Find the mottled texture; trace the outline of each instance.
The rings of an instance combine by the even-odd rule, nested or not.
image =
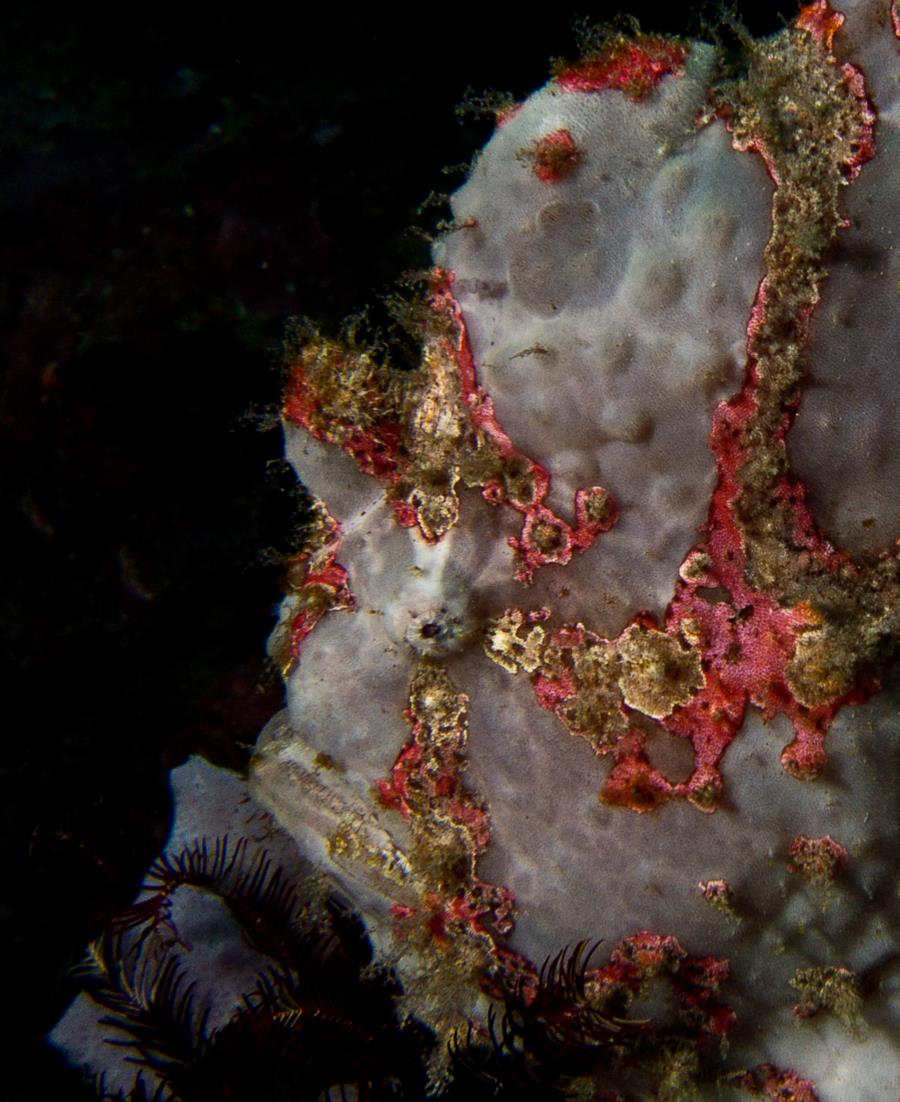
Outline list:
[[[739,98],[734,145],[722,121],[694,130],[710,58],[702,47],[640,103],[616,91],[573,92],[553,83],[506,116],[452,205],[458,226],[435,251],[451,278],[481,385],[515,447],[547,467],[553,481],[548,501],[565,517],[577,488],[602,484],[622,510],[616,525],[564,567],[541,566],[527,590],[511,581],[517,516],[463,493],[458,522],[434,545],[399,529],[389,507],[345,459],[289,426],[287,451],[305,482],[334,508],[356,607],[327,616],[306,641],[288,684],[292,723],[312,745],[334,752],[361,796],[405,752],[404,703],[420,646],[403,628],[448,617],[460,630],[441,660],[469,700],[468,783],[490,809],[493,839],[478,861],[478,876],[511,889],[519,906],[510,945],[538,963],[563,945],[599,935],[608,945],[643,929],[674,934],[688,950],[729,960],[728,1002],[738,1014],[730,1057],[738,1066],[773,1062],[813,1081],[821,1102],[881,1101],[900,1080],[896,962],[897,809],[888,778],[897,774],[897,693],[839,711],[828,738],[828,758],[780,757],[794,734],[827,729],[833,711],[811,711],[841,684],[818,640],[832,637],[822,571],[807,574],[799,536],[779,533],[790,518],[767,521],[762,490],[779,454],[777,393],[792,394],[797,348],[781,337],[779,309],[802,319],[825,287],[809,350],[813,370],[854,376],[845,451],[858,466],[835,476],[828,435],[809,429],[823,389],[809,388],[789,448],[810,471],[814,507],[827,478],[832,504],[820,518],[854,549],[861,545],[835,517],[856,515],[862,481],[879,504],[870,546],[881,548],[896,531],[896,480],[879,457],[894,429],[891,328],[878,319],[893,285],[882,278],[854,320],[871,334],[872,355],[860,369],[828,332],[834,297],[865,299],[873,271],[858,256],[863,231],[880,259],[889,247],[892,181],[876,157],[846,193],[872,216],[838,238],[825,269],[814,265],[815,235],[828,235],[826,167],[815,169],[815,110],[835,110],[833,166],[852,148],[853,111],[865,119],[864,100],[818,52],[836,28],[821,5],[808,10],[806,31],[773,44]],[[692,775],[689,720],[676,718],[699,690],[712,702],[710,665],[747,662],[751,698],[778,713],[784,663],[791,654],[792,722],[737,705],[737,737],[721,762],[727,792],[713,815],[700,814],[719,798],[697,787],[693,802],[666,804],[655,776],[676,786]],[[740,496],[738,540],[713,513],[711,549],[689,559],[716,480],[719,459],[720,515]],[[841,857],[820,877],[799,874],[797,839],[830,840]],[[583,630],[614,636],[643,608],[662,614],[674,593],[680,567],[684,585],[665,634],[637,620],[611,645]],[[750,322],[755,392],[733,403],[707,442],[716,403],[741,386]],[[740,622],[760,618],[761,623],[699,667],[715,623]],[[546,171],[539,143],[565,132],[565,172]],[[612,755],[625,780],[596,799],[605,774],[591,748]],[[748,584],[722,565],[720,540],[748,557]],[[772,80],[785,64],[797,66],[798,107]],[[781,589],[802,595],[791,620],[763,595]],[[729,456],[728,417],[746,435],[747,463]],[[877,127],[878,155],[892,163],[890,108]],[[767,168],[790,196],[774,224]],[[583,657],[594,654],[590,696],[574,711],[565,704],[587,684]],[[794,112],[803,115],[794,166],[784,134]],[[890,61],[890,26],[881,21],[880,66]],[[491,623],[491,667],[474,639]],[[869,47],[853,24],[844,51]],[[878,444],[854,444],[857,422]],[[757,294],[767,239],[767,291]],[[891,80],[873,92],[881,108]],[[704,742],[692,733],[697,768]],[[708,884],[722,885],[712,907]]]
[[[877,559],[858,563],[823,539],[787,459],[811,317],[823,343],[820,296],[841,232],[838,196],[884,174],[862,78],[830,51],[841,20],[820,0],[773,40],[747,44],[736,76],[715,81],[712,48],[618,37],[507,114],[453,205],[458,227],[439,245],[426,299],[412,311],[422,330],[421,364],[394,374],[373,351],[308,333],[287,347],[286,454],[319,504],[309,544],[290,562],[287,593],[271,646],[287,680],[288,707],[262,734],[251,767],[249,792],[363,914],[379,961],[399,977],[398,1006],[436,1034],[429,1072],[435,1089],[449,1068],[448,1046],[487,1013],[487,996],[526,999],[542,961],[581,939],[602,939],[598,966],[572,998],[604,1015],[630,975],[633,1017],[647,1017],[661,1042],[689,1034],[711,1068],[700,1084],[688,1051],[684,1069],[624,1060],[621,1087],[642,1098],[711,1098],[710,1074],[730,1075],[723,1096],[754,1087],[793,1102],[885,1102],[900,1082],[897,934],[898,814],[897,557],[888,540]],[[852,515],[859,487],[843,475],[831,518]],[[893,27],[873,4],[886,50],[879,66],[893,61]],[[880,374],[877,393],[893,401],[895,382]],[[847,42],[870,50],[857,22]],[[872,481],[879,501],[891,487]]]
[[[771,187],[760,162],[735,155],[722,122],[695,133],[692,118],[703,107],[713,50],[700,45],[690,53],[684,78],[666,80],[648,101],[637,105],[621,94],[566,92],[553,83],[534,95],[503,124],[480,155],[468,183],[453,196],[453,213],[462,227],[436,248],[436,259],[455,273],[454,290],[462,306],[482,382],[494,400],[500,421],[524,452],[547,466],[553,478],[552,503],[567,516],[576,487],[602,484],[622,506],[620,521],[603,539],[603,553],[591,552],[577,565],[579,590],[596,594],[592,617],[598,630],[618,632],[637,607],[661,612],[672,597],[672,577],[705,517],[716,474],[706,438],[712,409],[736,387],[744,371],[746,320],[762,271],[761,252],[769,231]],[[535,175],[522,151],[561,126],[571,134],[579,153],[578,166],[562,180],[548,184]]]
[[[857,181],[846,192],[841,207],[850,224],[835,244],[830,271],[812,326],[808,355],[809,382],[790,439],[791,463],[811,487],[816,514],[830,536],[848,549],[873,552],[891,543],[900,531],[900,388],[897,383],[900,342],[900,200],[896,166],[900,163],[900,76],[896,46],[883,31],[890,17],[887,0],[878,3],[847,5],[848,22],[836,41],[838,55],[850,57],[861,67],[878,114],[876,133],[878,161],[862,170]],[[893,171],[879,171],[879,165],[894,166]]]

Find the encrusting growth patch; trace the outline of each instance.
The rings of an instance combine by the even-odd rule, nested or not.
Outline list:
[[[773,203],[773,230],[765,251],[766,274],[760,287],[748,330],[749,374],[743,393],[725,407],[712,436],[721,456],[720,463],[737,492],[730,509],[740,532],[747,581],[760,593],[775,594],[781,605],[808,610],[784,678],[799,707],[814,712],[839,705],[895,645],[900,623],[898,556],[890,552],[873,562],[857,562],[831,546],[814,522],[803,487],[790,473],[784,441],[798,407],[803,371],[802,355],[826,270],[825,253],[843,225],[838,205],[840,191],[874,154],[874,114],[865,92],[862,74],[850,64],[839,64],[829,51],[843,19],[822,0],[803,9],[794,29],[751,48],[748,76],[722,91],[722,107],[737,149],[759,152],[777,186]],[[800,769],[805,748],[799,745],[793,758]],[[799,742],[809,741],[800,724]]]
[[[795,1015],[800,1019],[809,1019],[824,1011],[832,1012],[850,1032],[859,1034],[862,1023],[862,1001],[857,978],[851,970],[841,967],[831,966],[799,969],[789,983],[798,993],[800,1001],[794,1008]]]
[[[604,801],[642,811],[651,810],[675,792],[675,787],[650,765],[644,753],[645,735],[632,721],[633,712],[661,720],[688,702],[705,685],[700,656],[694,647],[652,627],[649,622],[632,624],[616,640],[604,640],[579,625],[548,631],[543,622],[550,616],[547,608],[527,614],[513,608],[489,627],[484,641],[487,655],[510,672],[530,673],[539,704],[555,713],[571,733],[587,739],[599,755],[613,754],[616,764],[602,792]],[[703,800],[702,788],[690,793]]]
[[[465,1008],[480,984],[486,984],[504,968],[514,972],[522,970],[517,958],[499,948],[498,941],[512,929],[513,896],[506,889],[487,884],[476,875],[477,857],[491,838],[488,812],[462,784],[468,728],[468,698],[457,690],[441,665],[428,659],[421,659],[410,686],[407,718],[413,735],[394,763],[389,779],[378,782],[378,798],[384,807],[399,812],[411,828],[409,859],[416,885],[418,905],[394,905],[395,937],[404,952],[414,950],[419,962],[414,980],[407,982],[405,996],[415,1013],[445,1039],[466,1028]],[[447,1052],[443,1045],[437,1049],[434,1073],[440,1075]]]
[[[713,908],[731,921],[739,921],[740,917],[735,907],[733,890],[725,879],[712,879],[707,881],[701,881],[697,886],[702,898]]]
[[[336,560],[341,540],[341,528],[321,502],[314,502],[305,531],[304,548],[289,559],[285,573],[286,599],[291,614],[282,618],[269,643],[270,654],[284,677],[288,677],[298,663],[303,642],[326,612],[353,608],[355,603],[350,589],[347,571]]]
[[[799,833],[793,840],[789,848],[790,860],[788,864],[788,870],[812,882],[822,884],[831,883],[847,865],[848,855],[846,848],[829,835],[816,838],[811,838]]]
[[[552,184],[569,177],[575,172],[581,158],[581,154],[570,131],[565,128],[561,128],[536,141],[533,146],[521,152],[522,159],[531,163],[535,176],[545,183]]]
[[[621,662],[619,681],[624,703],[629,707],[655,719],[662,719],[672,713],[676,707],[686,705],[704,684],[700,653],[696,648],[684,644],[666,633],[648,628],[634,623],[620,637],[617,647]]]
[[[619,90],[630,99],[639,102],[646,98],[667,74],[683,75],[688,49],[685,43],[655,35],[637,33],[630,35],[619,32],[604,34],[599,46],[573,64],[559,63],[554,72],[555,81],[563,89],[570,92],[598,92],[611,89]]]
[[[882,142],[896,139],[896,102],[875,119],[900,18],[880,0],[848,6],[848,43],[869,73],[840,60],[844,17],[816,0],[786,30],[759,42],[734,27],[730,49],[606,28],[522,105],[486,99],[498,129],[453,204],[424,292],[394,310],[419,352],[406,368],[408,341],[365,346],[355,323],[337,341],[299,323],[286,340],[285,448],[315,499],[302,545],[285,564],[286,597],[269,648],[286,678],[288,705],[260,734],[246,781],[199,763],[176,792],[175,845],[125,917],[128,933],[158,952],[178,995],[174,1025],[188,1021],[196,980],[197,1004],[248,1022],[278,978],[249,959],[255,912],[220,927],[206,920],[208,865],[239,903],[283,904],[281,929],[302,939],[291,886],[264,851],[270,846],[317,883],[318,906],[347,904],[361,919],[351,960],[402,1020],[430,1097],[466,1092],[469,1072],[495,1096],[694,1099],[721,1088],[782,1102],[839,1102],[859,1067],[872,1068],[863,1102],[880,1102],[898,1068],[887,987],[872,984],[896,921],[895,823],[883,791],[896,764],[896,707],[888,682],[900,637],[900,544],[853,557],[818,526],[786,450],[810,362],[810,325],[831,265],[866,265],[833,253],[845,226],[839,201]],[[107,1024],[83,998],[62,1042],[71,1052]],[[293,1048],[310,1047],[317,1002],[287,1005]],[[197,925],[197,946],[161,940],[176,903]],[[352,1080],[324,1080],[315,1092],[378,1092],[361,1064]],[[285,982],[305,984],[306,950],[284,959]],[[782,1030],[789,998],[800,1021],[822,1015],[821,1025]],[[830,772],[824,744],[836,717],[842,733]],[[856,191],[887,222],[884,192]],[[208,952],[217,928],[228,929],[228,952]],[[854,1034],[835,1051],[832,1017]],[[788,1050],[796,1071],[763,1062]]]
[[[286,354],[288,382],[284,404],[284,420],[307,429],[315,438],[343,447],[364,472],[382,480],[398,521],[404,527],[418,529],[429,544],[440,540],[459,520],[458,484],[480,488],[485,501],[507,505],[524,517],[520,536],[509,538],[515,554],[517,580],[529,582],[537,568],[548,563],[565,565],[576,551],[585,551],[616,522],[618,510],[609,493],[599,485],[576,491],[574,525],[559,517],[545,504],[551,481],[547,470],[521,453],[498,423],[490,397],[479,385],[462,314],[452,292],[453,275],[435,269],[426,303],[419,311],[423,334],[420,366],[406,373],[380,366],[368,350],[318,336],[288,343]]]
[[[477,875],[477,860],[491,836],[488,811],[462,783],[468,734],[468,698],[457,690],[441,665],[430,658],[421,658],[410,683],[406,719],[412,732],[409,742],[400,753],[388,779],[380,781],[373,802],[363,800],[343,773],[293,732],[277,733],[255,763],[256,792],[291,809],[291,828],[318,838],[342,885],[378,901],[382,956],[396,966],[403,985],[400,1008],[429,1026],[440,1040],[433,1053],[431,1075],[436,1082],[445,1073],[449,1057],[448,1042],[458,1033],[465,1034],[482,986],[498,989],[513,977],[534,975],[529,964],[502,944],[512,927],[513,898],[509,890],[487,883]]]
[[[639,612],[612,638],[591,630],[591,594],[581,621],[563,624],[553,617],[554,590],[544,587],[539,608],[478,609],[465,642],[481,635],[486,656],[508,672],[528,677],[538,704],[613,764],[600,792],[604,804],[646,814],[677,798],[713,813],[724,799],[722,760],[753,705],[770,721],[786,715],[795,732],[780,761],[797,780],[812,780],[826,769],[825,737],[840,708],[868,700],[900,637],[900,560],[895,549],[857,560],[831,544],[814,520],[803,486],[790,471],[786,439],[800,403],[810,323],[827,271],[828,252],[843,227],[839,194],[874,154],[874,114],[859,70],[836,59],[832,46],[844,18],[817,0],[789,28],[761,43],[742,38],[739,76],[722,76],[694,124],[696,134],[724,122],[734,152],[760,158],[775,188],[762,275],[746,324],[744,384],[715,410],[709,438],[716,479],[702,536],[683,556],[665,613]],[[337,343],[314,333],[288,347],[285,420],[346,451],[362,471],[380,481],[396,522],[432,548],[469,519],[461,515],[462,488],[478,488],[487,504],[509,508],[522,519],[519,534],[509,537],[511,577],[526,585],[591,548],[618,520],[618,506],[606,487],[578,488],[569,521],[550,507],[550,471],[515,446],[479,377],[452,271],[434,268],[424,301],[413,307],[422,343],[418,366],[401,372],[351,338]],[[512,926],[513,896],[477,877],[477,861],[490,836],[488,809],[463,786],[469,703],[433,653],[419,645],[406,714],[412,735],[376,791],[381,811],[399,814],[407,830],[405,896],[391,905],[397,955],[417,962],[404,978],[404,1003],[445,1042],[464,1024],[466,999],[473,989],[538,1006],[541,978],[527,961],[503,947]],[[644,932],[620,942],[605,965],[588,972],[577,996],[610,1020],[652,977],[667,975],[706,1039],[726,1036],[734,1016],[713,997],[729,971],[725,960],[690,957],[675,939]],[[639,104],[665,78],[695,80],[689,48],[676,40],[615,34],[576,64],[557,66],[550,89],[557,96],[619,92]],[[527,187],[574,187],[586,165],[577,127],[550,124],[511,156]],[[289,654],[295,660],[307,623],[350,599],[336,563],[338,535],[322,541],[323,569],[300,571]],[[856,1021],[857,984],[848,968],[797,970],[800,1017],[828,1008],[848,1022]],[[788,870],[815,883],[830,883],[846,865],[847,852],[834,838],[797,836],[790,847]],[[730,1080],[750,1093],[795,1102],[816,1102],[812,1081],[765,1063]],[[692,748],[694,760],[686,780],[672,780],[649,759],[648,738],[655,727]],[[673,1097],[688,1096],[696,1070],[696,1051],[675,1046],[656,1069],[657,1083]],[[733,890],[723,878],[699,882],[701,899],[737,924]],[[552,354],[529,333],[508,360]],[[478,287],[485,303],[502,300],[508,285]],[[473,216],[460,222],[454,233],[488,234]],[[354,840],[336,832],[331,843],[349,854]],[[513,108],[497,124],[511,124]]]
[[[858,69],[835,60],[830,44],[844,19],[820,0],[804,9],[794,27],[761,43],[746,43],[747,75],[716,87],[714,113],[726,120],[735,149],[760,154],[776,187],[764,273],[747,327],[747,378],[740,393],[717,409],[710,441],[719,471],[704,538],[686,557],[662,630],[645,615],[614,641],[600,639],[581,624],[557,629],[546,659],[528,668],[498,645],[513,613],[489,632],[487,651],[497,662],[530,673],[538,700],[603,754],[615,747],[615,767],[604,788],[604,800],[644,812],[675,796],[686,797],[703,811],[715,810],[724,788],[718,762],[743,723],[746,706],[752,702],[770,718],[782,712],[791,718],[796,737],[781,755],[784,768],[799,779],[812,779],[825,769],[825,734],[840,706],[860,702],[878,687],[878,669],[895,649],[900,632],[900,558],[894,549],[870,561],[857,561],[831,546],[818,528],[806,503],[805,489],[789,472],[785,439],[799,404],[803,351],[826,267],[824,254],[843,225],[838,208],[839,193],[874,153],[873,114]],[[615,650],[622,704],[657,720],[672,734],[692,741],[695,771],[686,784],[671,784],[646,758],[643,735],[622,722],[620,702],[609,678],[596,677],[600,654],[607,670]],[[573,653],[589,639],[592,661],[576,670]],[[590,713],[594,727],[570,724],[575,700],[580,718]],[[607,60],[614,72],[628,51]],[[559,641],[578,638],[576,647]],[[593,90],[581,80],[578,91]]]

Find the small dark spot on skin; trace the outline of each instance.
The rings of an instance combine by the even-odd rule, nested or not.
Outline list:
[[[421,627],[420,632],[422,638],[429,639],[434,638],[441,633],[441,628],[439,624],[432,622],[428,622]]]
[[[870,528],[876,524],[876,518],[872,517],[867,517],[862,522],[862,526],[865,528]]]

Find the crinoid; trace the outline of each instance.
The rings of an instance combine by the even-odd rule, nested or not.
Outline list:
[[[119,932],[138,931],[141,942],[159,928],[167,928],[177,938],[172,918],[173,893],[184,887],[211,892],[223,902],[247,939],[261,952],[271,955],[274,950],[288,958],[298,947],[296,939],[304,924],[296,887],[290,884],[281,868],[263,848],[251,851],[247,838],[241,838],[233,843],[227,834],[211,841],[204,837],[185,845],[176,853],[164,852],[153,863],[147,873],[137,901],[114,917],[110,928]]]
[[[719,960],[689,956],[676,940],[645,933],[620,941],[602,964],[594,961],[600,944],[583,941],[548,958],[538,974],[524,977],[503,996],[502,1010],[489,1013],[487,1031],[470,1030],[454,1047],[456,1090],[468,1083],[491,1087],[501,1097],[557,1098],[580,1097],[580,1089],[615,1091],[623,1083],[644,1080],[666,1086],[660,1097],[682,1098],[699,1085],[709,1055],[714,1063],[722,1039],[735,1020],[730,1010],[718,1001],[719,988],[728,971]],[[666,997],[666,987],[674,997],[674,1006]]]
[[[209,1007],[198,1009],[196,997],[196,981],[189,980],[187,965],[176,955],[165,955],[160,958],[127,950],[120,932],[106,932],[92,944],[81,970],[90,995],[106,1013],[98,1021],[106,1033],[104,1042],[127,1051],[125,1059],[150,1073],[158,1083],[157,1092],[171,1081],[180,1068],[187,1065],[202,1053],[207,1043]]]
[[[344,902],[310,884],[304,897],[264,848],[253,849],[247,839],[203,838],[161,856],[150,868],[137,903],[119,913],[91,947],[80,971],[86,994],[99,1010],[95,1023],[104,1044],[119,1051],[125,1064],[140,1070],[129,1086],[121,1074],[95,1079],[98,1095],[128,1102],[194,1102],[217,1099],[341,1097],[383,1098],[419,1076],[420,1042],[415,1030],[401,1030],[392,1010],[390,978],[370,965],[371,951],[362,926]],[[213,962],[196,960],[198,928],[186,929],[184,891],[191,892],[190,907],[194,919],[203,892],[208,915],[228,916],[233,928],[215,962],[218,968],[233,967],[242,995],[225,1008],[204,969]]]
[[[629,1049],[633,1049],[646,1024],[605,1012],[602,1001],[592,994],[590,961],[600,944],[583,941],[547,959],[537,976],[523,976],[506,994],[501,1009],[489,1011],[486,1035],[472,1029],[454,1045],[455,1089],[472,1082],[491,1087],[504,1097],[563,1098],[578,1079],[602,1078],[604,1070],[615,1066]]]
[[[896,651],[900,642],[895,358],[888,229],[896,209],[898,2],[812,0],[779,32],[760,40],[735,29],[730,46],[606,28],[587,38],[583,58],[555,66],[549,84],[499,115],[495,132],[450,202],[453,223],[433,242],[433,268],[404,316],[419,357],[397,357],[361,317],[337,339],[306,325],[289,333],[285,351],[284,452],[313,502],[304,542],[286,561],[286,590],[268,651],[285,679],[286,706],[260,733],[243,779],[197,761],[173,774],[176,822],[167,851],[94,954],[96,995],[65,1018],[54,1038],[82,1066],[107,1070],[111,1090],[153,1092],[161,1082],[175,1099],[360,1097],[702,1100],[743,1091],[794,1102],[876,1102],[895,1097],[900,1066],[890,985],[863,982],[897,942],[897,813],[888,781],[898,770]],[[328,901],[338,892],[358,916],[366,936]],[[78,1049],[85,1032],[114,1040],[89,1054]]]

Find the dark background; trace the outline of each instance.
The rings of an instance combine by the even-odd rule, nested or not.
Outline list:
[[[110,913],[128,903],[168,831],[167,771],[194,751],[239,769],[260,726],[281,704],[280,684],[263,659],[279,591],[278,553],[288,548],[297,505],[292,480],[278,461],[279,346],[286,317],[303,314],[332,329],[408,270],[428,266],[428,245],[410,226],[430,224],[416,209],[432,190],[451,191],[462,179],[441,169],[467,161],[491,131],[487,120],[456,121],[454,110],[468,87],[526,94],[545,80],[552,55],[573,56],[572,14],[609,19],[614,7],[553,5],[542,23],[507,8],[334,11],[289,19],[253,5],[236,12],[121,8],[116,16],[50,15],[35,4],[14,6],[0,37],[0,300],[6,368],[0,384],[3,578],[0,626],[7,687],[4,693],[2,963],[14,1025],[6,1027],[5,1099],[91,1099],[42,1040],[78,988],[68,973]],[[696,5],[627,5],[648,30],[689,31],[697,26]],[[777,30],[784,4],[740,5],[755,33]]]

